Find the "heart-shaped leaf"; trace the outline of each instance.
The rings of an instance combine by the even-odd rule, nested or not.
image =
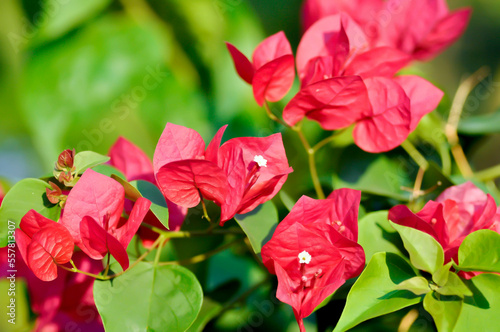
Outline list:
[[[203,294],[202,289],[194,274],[185,268],[177,265],[157,266],[141,262],[121,276],[111,280],[104,281],[96,280],[94,284],[94,299],[106,330],[113,331],[167,331],[171,332],[184,331],[194,322],[202,306]]]

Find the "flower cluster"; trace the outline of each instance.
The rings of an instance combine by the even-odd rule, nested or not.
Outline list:
[[[295,60],[301,87],[299,91],[288,103],[283,111],[283,119],[290,126],[294,126],[305,117],[318,122],[325,130],[336,130],[354,126],[353,136],[356,144],[365,151],[376,153],[390,150],[400,145],[417,126],[422,117],[436,108],[443,95],[442,91],[424,79],[415,75],[393,76],[414,59],[421,60],[431,58],[458,38],[464,31],[470,12],[467,8],[450,14],[444,1],[331,1],[311,0],[305,2],[303,10],[304,23],[307,28],[299,44]],[[290,88],[294,78],[291,61],[292,53],[285,35],[281,32],[264,40],[253,53],[254,65],[232,45],[227,44],[237,71],[244,80],[252,85],[257,103],[261,106],[265,100],[273,102],[282,99]],[[372,28],[372,13],[385,13],[389,10],[395,11],[388,25],[375,24],[375,32]]]
[[[358,210],[361,196],[361,192],[350,189],[340,189],[332,192],[328,198],[323,200],[317,200],[304,196],[299,199],[285,219],[279,224],[270,241],[266,243],[262,249],[262,256],[263,262],[270,272],[277,275],[279,284],[276,296],[282,301],[292,306],[301,331],[305,331],[302,320],[311,314],[317,306],[343,284],[347,280],[360,274],[365,264],[365,258],[363,248],[357,243],[358,231]]]
[[[288,164],[282,140],[280,133],[261,138],[234,138],[220,145],[226,126],[221,127],[206,149],[204,141],[198,133],[192,129],[168,123],[163,132],[156,148],[153,161],[156,179],[159,187],[166,198],[180,206],[189,208],[198,205],[203,198],[211,200],[221,207],[221,226],[236,214],[243,214],[251,211],[256,207],[274,197],[293,170]]]
[[[447,188],[435,201],[429,201],[420,212],[414,213],[404,205],[395,206],[389,212],[389,219],[397,224],[417,229],[430,235],[440,243],[444,250],[446,263],[452,260],[458,263],[458,250],[465,237],[478,230],[485,229],[490,229],[500,233],[500,211],[491,195],[485,193],[470,182]],[[477,274],[476,272],[466,273],[461,272],[462,276],[469,278]]]

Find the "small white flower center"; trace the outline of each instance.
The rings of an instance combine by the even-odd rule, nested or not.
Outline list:
[[[302,264],[309,264],[311,260],[311,255],[305,250],[298,254],[299,262]]]
[[[267,160],[261,155],[256,155],[253,161],[257,163],[260,167],[267,167]]]

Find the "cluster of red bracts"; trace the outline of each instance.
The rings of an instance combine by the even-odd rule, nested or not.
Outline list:
[[[264,245],[261,251],[263,262],[270,272],[277,275],[278,281],[277,298],[282,301],[292,306],[296,318],[301,330],[305,331],[302,318],[309,316],[318,305],[349,279],[359,275],[365,266],[365,255],[362,247],[357,243],[358,233],[358,212],[361,195],[360,191],[349,189],[340,189],[332,192],[327,199],[317,200],[304,196],[299,199],[288,215],[277,227],[271,240]]]
[[[335,1],[309,0],[304,3],[303,16],[306,30],[298,46],[295,62],[301,85],[299,92],[289,101],[283,111],[283,119],[289,126],[294,126],[305,117],[318,122],[324,130],[336,130],[354,126],[353,137],[356,144],[365,151],[376,153],[390,150],[400,145],[417,126],[422,117],[436,108],[443,95],[442,91],[424,79],[415,75],[395,76],[398,71],[408,65],[411,61],[431,58],[455,41],[465,30],[470,12],[467,8],[450,14],[444,0],[383,1],[379,0]],[[237,71],[241,78],[252,85],[255,99],[260,106],[266,101],[275,102],[280,100],[289,92],[295,77],[293,55],[290,45],[282,31],[263,41],[253,52],[253,64],[231,44],[227,44]]]

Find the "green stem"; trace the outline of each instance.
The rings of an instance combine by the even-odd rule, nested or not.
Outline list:
[[[159,236],[158,238],[148,250],[144,253],[131,265],[130,265],[128,269],[118,273],[112,275],[108,275],[104,276],[90,273],[80,270],[77,268],[72,260],[69,261],[73,268],[69,268],[63,265],[58,264],[58,266],[68,271],[76,273],[80,273],[100,280],[107,280],[112,279],[121,275],[135,267],[138,263],[144,260],[151,252],[151,251],[155,249],[164,238],[165,237]]]
[[[308,160],[311,176],[316,193],[319,199],[324,199],[325,195],[322,189],[319,178],[316,166],[315,159],[315,151],[308,142],[300,126],[296,126],[291,128],[297,133],[308,156]]]
[[[147,227],[155,232],[162,235],[167,239],[172,238],[186,238],[207,236],[222,235],[226,235],[230,234],[235,235],[240,235],[245,233],[240,229],[214,229],[210,226],[207,230],[199,231],[166,231],[150,225],[144,223],[141,225]]]
[[[268,101],[265,101],[263,107],[264,105],[264,109],[265,109],[268,116],[271,120],[288,127],[288,126],[285,122],[280,119],[273,113],[272,112],[267,102]]]
[[[111,256],[108,251],[107,257],[107,261],[105,270],[103,274],[105,276],[107,276],[109,271],[110,265],[110,256]]]
[[[205,219],[207,219],[207,221],[211,222],[211,220],[208,214],[207,210],[206,205],[203,198],[200,193],[201,201],[202,206]]]
[[[500,177],[500,165],[496,165],[496,166],[480,171],[475,173],[475,177],[479,180],[486,182],[486,181],[493,180],[499,177]]]
[[[336,132],[330,136],[322,140],[315,145],[312,149],[316,152],[323,147],[334,140],[336,138],[342,134],[347,130],[345,129],[343,129]]]
[[[428,162],[416,148],[409,140],[405,140],[401,145],[401,146],[416,163],[417,165],[425,171],[429,166]]]
[[[217,254],[218,253],[227,249],[236,243],[242,241],[242,237],[237,239],[232,241],[213,250],[206,253],[201,254],[185,259],[176,261],[172,261],[162,262],[158,264],[159,266],[168,265],[189,265],[198,263],[208,259],[209,258]]]
[[[154,264],[155,267],[158,266],[159,261],[161,256],[161,254],[163,247],[164,244],[167,239],[163,236],[165,235],[161,235],[158,237],[162,239],[160,240],[155,257]]]

